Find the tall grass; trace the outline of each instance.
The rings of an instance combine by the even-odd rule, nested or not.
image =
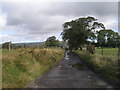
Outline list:
[[[3,55],[2,56],[3,67],[2,72],[2,83],[3,88],[18,88],[23,87],[28,83],[33,80],[37,77],[43,74],[43,72],[47,71],[49,69],[55,64],[59,62],[64,56],[64,50],[59,48],[51,48],[35,49],[31,49],[27,48],[29,49],[21,49],[11,50],[9,54],[8,50],[2,50]]]
[[[87,64],[91,69],[98,73],[109,81],[114,83],[114,85],[116,85],[120,84],[120,74],[119,69],[120,71],[120,66],[117,64],[120,62],[120,58],[118,59],[117,57],[113,56],[109,55],[111,56],[104,56],[96,54],[92,55],[86,52],[82,52],[78,50],[73,52],[75,53],[79,56],[80,60],[81,60]]]

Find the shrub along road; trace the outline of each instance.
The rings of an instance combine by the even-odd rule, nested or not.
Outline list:
[[[75,55],[69,52],[67,52],[65,57],[63,61],[62,61],[47,72],[42,76],[38,77],[37,79],[30,83],[26,86],[24,87],[35,88],[112,88],[112,86],[110,85],[98,76],[93,72],[85,65],[79,60],[78,56]]]

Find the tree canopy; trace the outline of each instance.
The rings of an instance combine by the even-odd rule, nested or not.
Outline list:
[[[55,36],[52,36],[48,38],[47,39],[45,42],[45,46],[53,47],[54,46],[59,46],[60,44],[58,40],[57,40]]]
[[[69,46],[69,49],[78,49],[82,45],[86,43],[87,43],[88,39],[93,40],[91,41],[95,40],[96,36],[95,33],[95,29],[105,29],[104,25],[101,23],[100,23],[96,21],[98,20],[93,17],[87,16],[89,17],[85,17],[70,21],[71,22],[65,22],[63,25],[63,32],[61,33],[62,37],[63,40],[68,42]]]
[[[99,46],[108,47],[118,47],[120,44],[120,35],[116,32],[112,31],[114,30],[108,29],[106,30],[101,30],[97,32],[97,42]]]

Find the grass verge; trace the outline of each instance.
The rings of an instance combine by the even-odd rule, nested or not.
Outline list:
[[[51,48],[35,49],[31,49],[27,48],[29,49],[19,49],[13,50],[9,53],[8,54],[7,50],[2,50],[3,54],[2,59],[2,87],[5,88],[19,88],[23,87],[29,83],[29,82],[33,80],[37,77],[43,74],[43,72],[47,71],[48,70],[55,64],[59,62],[63,59],[65,51],[63,49],[57,48]]]
[[[120,71],[120,66],[117,64],[120,62],[120,58],[118,59],[119,58],[112,56],[114,57],[110,56],[109,57],[107,56],[102,56],[97,54],[91,55],[90,54],[86,52],[82,52],[78,50],[76,51],[72,51],[79,56],[80,60],[81,60],[87,64],[92,70],[96,72],[107,80],[107,81],[112,82],[111,85],[112,83],[115,87],[119,87],[117,86],[120,85],[120,74],[119,69]]]

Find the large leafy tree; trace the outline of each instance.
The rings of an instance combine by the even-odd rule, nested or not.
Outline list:
[[[104,47],[118,47],[120,43],[120,35],[116,32],[113,31],[113,30],[107,29],[109,30],[101,30],[97,32],[97,42],[99,46]]]
[[[120,50],[120,33],[117,33],[116,38],[116,46],[119,47]]]
[[[51,47],[55,46],[59,46],[60,44],[58,40],[57,40],[55,36],[53,36],[49,37],[45,42],[45,45]]]
[[[105,28],[103,24],[96,21],[98,20],[93,17],[88,16],[90,17],[85,17],[74,20],[73,20],[70,22],[65,22],[63,25],[63,32],[61,33],[62,37],[63,40],[68,42],[69,48],[70,49],[76,49],[81,48],[82,50],[81,45],[88,43],[87,42],[89,38],[91,40],[94,41],[96,37],[95,33],[95,29],[99,29],[100,28],[104,29]]]
[[[105,30],[101,30],[97,32],[97,40],[98,46],[102,46],[100,47],[105,46],[106,46],[107,37],[106,39],[107,35],[107,31]]]

